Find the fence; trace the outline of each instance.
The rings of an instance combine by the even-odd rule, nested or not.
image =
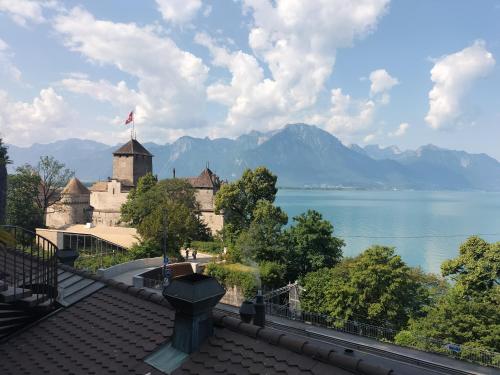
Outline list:
[[[370,338],[386,342],[394,342],[395,337],[398,332],[390,328],[373,325],[356,321],[337,318],[328,315],[298,310],[290,308],[287,304],[276,304],[268,301],[266,303],[266,314],[280,317],[342,332]],[[500,368],[500,353],[495,352],[482,349],[462,346],[426,337],[417,337],[414,345],[410,346],[416,349],[446,355],[455,358],[483,365]],[[293,290],[294,284],[288,285],[288,290]],[[275,293],[271,298],[275,298],[279,295]]]

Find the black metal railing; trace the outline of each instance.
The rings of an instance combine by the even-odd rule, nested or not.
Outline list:
[[[14,243],[0,249],[0,278],[11,288],[14,300],[21,298],[28,292],[24,289],[29,289],[32,294],[30,302],[30,306],[40,306],[41,303],[48,307],[53,306],[57,296],[57,258],[56,256],[57,246],[49,240],[33,232],[17,226],[3,225],[0,228],[9,233]]]

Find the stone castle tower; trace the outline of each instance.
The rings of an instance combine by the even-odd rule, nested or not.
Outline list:
[[[84,224],[90,220],[90,191],[76,178],[72,178],[61,192],[61,200],[49,208],[46,217],[46,225],[49,227],[54,227],[59,228],[70,225],[77,224]]]
[[[124,185],[135,186],[139,178],[149,173],[152,173],[152,159],[153,155],[148,151],[135,139],[132,139],[113,153],[113,175],[112,179],[119,181]]]

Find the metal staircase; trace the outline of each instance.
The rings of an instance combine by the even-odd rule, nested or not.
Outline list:
[[[51,311],[56,305],[58,279],[57,260],[56,255],[57,247],[50,241],[32,232],[19,227],[11,226],[1,226],[0,228],[6,231],[11,235],[14,243],[0,248],[0,340]]]

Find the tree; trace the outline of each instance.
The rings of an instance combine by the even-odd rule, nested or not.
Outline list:
[[[5,223],[6,210],[7,194],[7,166],[10,162],[7,152],[7,147],[3,143],[2,139],[0,137],[0,225]]]
[[[122,207],[122,221],[128,223],[137,228],[138,232],[144,241],[148,241],[147,249],[157,248],[159,252],[162,247],[164,233],[166,227],[167,239],[167,248],[170,255],[177,256],[182,245],[190,240],[194,239],[199,230],[201,223],[198,215],[198,205],[195,198],[193,189],[189,183],[180,179],[166,179],[158,182],[146,189],[138,190],[128,198],[127,202]]]
[[[33,231],[36,227],[43,225],[43,212],[37,204],[35,203],[39,192],[40,178],[32,169],[24,167],[17,167],[16,174],[8,176],[7,211],[7,223],[11,225],[15,225],[23,227]]]
[[[408,328],[398,334],[395,341],[399,344],[412,346],[422,349],[442,350],[441,344],[428,340],[423,340],[422,337],[463,345],[462,351],[472,350],[478,348],[500,351],[500,308],[500,288],[499,284],[500,254],[500,242],[489,243],[478,237],[474,236],[468,239],[461,245],[458,257],[444,262],[441,267],[443,275],[451,277],[454,282],[453,287],[438,299],[436,303],[428,307],[424,317],[411,319]]]
[[[336,318],[355,320],[378,325],[389,323],[394,328],[398,329],[405,326],[409,318],[419,313],[428,301],[427,297],[421,290],[422,286],[412,275],[411,269],[394,252],[394,248],[379,246],[372,246],[356,257],[344,260],[334,267],[313,272],[305,276],[303,283],[304,291],[301,296],[302,309],[324,313]]]
[[[288,279],[293,281],[307,274],[307,273],[316,271],[325,267],[332,267],[339,262],[342,256],[342,248],[344,245],[344,241],[333,236],[333,225],[328,221],[323,219],[319,212],[312,210],[308,210],[307,212],[293,218],[295,224],[284,232],[284,239],[287,249],[287,255],[286,253]]]
[[[215,200],[215,210],[218,214],[223,212],[226,220],[226,236],[233,238],[242,230],[248,228],[253,220],[254,211],[259,201],[263,200],[272,203],[274,202],[277,191],[276,185],[277,177],[264,167],[259,167],[253,170],[248,169],[244,171],[240,179],[228,184],[223,185],[216,195]]]
[[[66,186],[69,181],[74,175],[74,171],[67,169],[63,163],[61,163],[51,156],[42,156],[34,169],[40,178],[39,193],[36,198],[36,203],[43,213],[46,213],[48,208],[57,202],[61,199],[60,190]],[[33,168],[29,166],[25,166],[25,168]]]
[[[236,241],[234,247],[239,249],[242,258],[237,261],[244,261],[257,262],[270,261],[284,263],[284,248],[282,238],[282,227],[287,224],[288,220],[286,213],[281,210],[281,208],[275,206],[270,202],[266,200],[262,200],[257,203],[253,213],[253,220],[248,229],[241,232]]]
[[[466,240],[460,247],[459,256],[454,259],[446,261],[442,264],[441,268],[443,276],[450,276],[455,282],[457,291],[465,295],[469,295],[473,293],[481,293],[499,285],[500,283],[500,242],[490,244],[475,235]]]

